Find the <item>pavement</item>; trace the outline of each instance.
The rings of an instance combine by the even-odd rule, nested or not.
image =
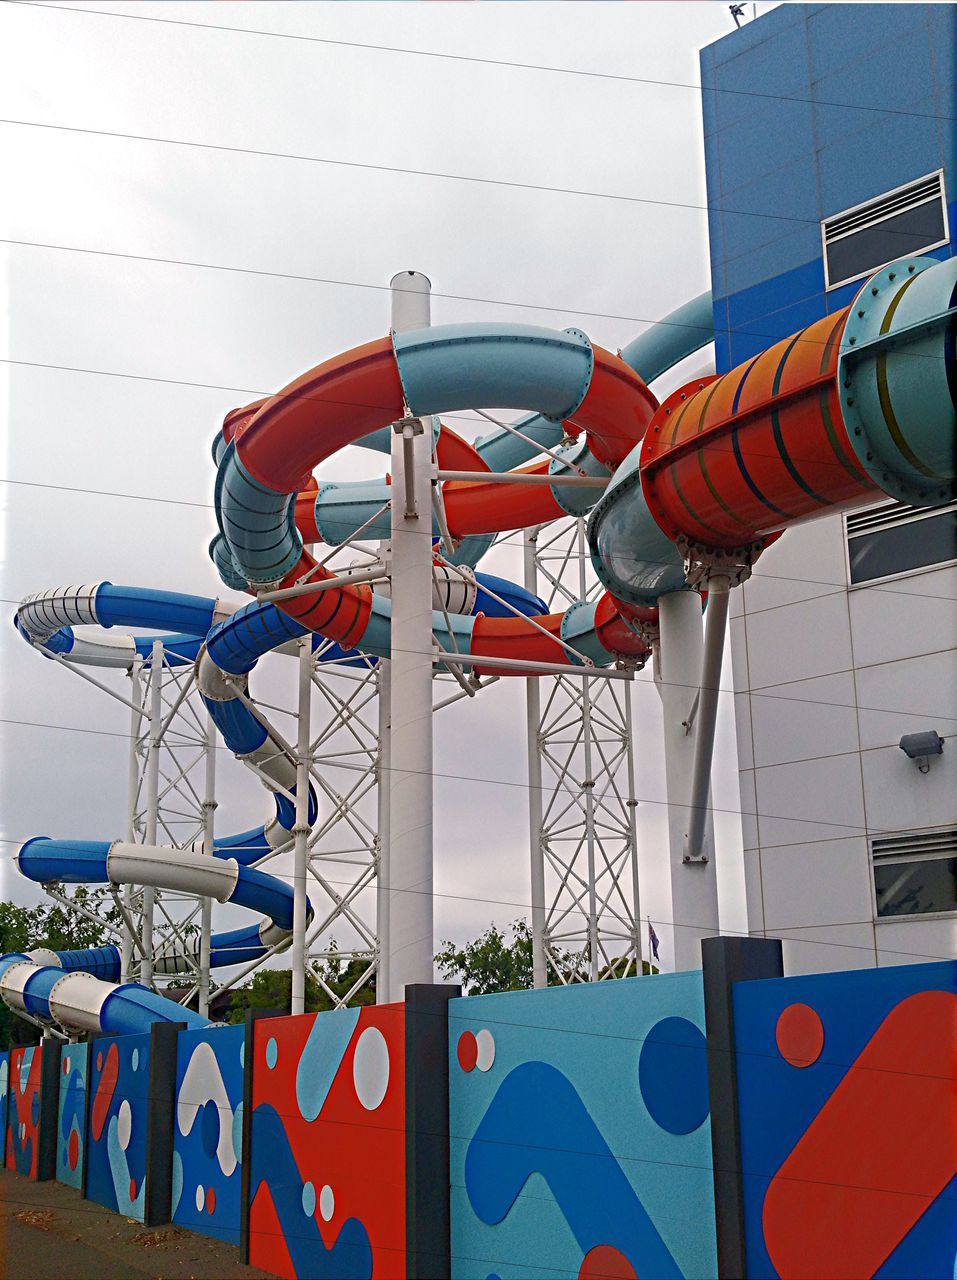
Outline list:
[[[82,1198],[78,1191],[56,1182],[37,1183],[0,1168],[0,1280],[248,1280],[268,1277],[266,1272],[240,1264],[237,1247],[172,1226],[146,1229],[140,1224]]]

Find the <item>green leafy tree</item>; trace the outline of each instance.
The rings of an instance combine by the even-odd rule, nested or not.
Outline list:
[[[230,1023],[242,1022],[248,1009],[289,1010],[291,1001],[291,970],[260,969],[249,983],[234,992],[227,1017]],[[346,963],[337,956],[334,941],[330,946],[331,953],[319,971],[324,982],[338,998],[344,998],[361,978],[367,967],[367,962],[356,958]],[[338,1007],[329,993],[311,972],[307,971],[305,987],[305,1012],[322,1012]],[[375,1003],[375,978],[365,983],[350,999],[350,1006],[363,1006]]]
[[[442,948],[435,956],[436,963],[446,980],[460,980],[467,994],[472,995],[527,989],[533,987],[533,951],[531,930],[524,917],[511,922],[507,932],[493,924],[477,939],[459,947],[448,941],[443,942]],[[633,961],[616,974],[620,977],[635,976],[636,968]],[[574,965],[570,952],[561,956],[562,967],[569,973]],[[657,967],[650,967],[646,960],[643,964],[643,973],[658,973]],[[548,979],[550,985],[556,985],[559,979],[550,971]],[[609,965],[605,972],[617,973],[617,965]]]
[[[434,960],[447,980],[460,980],[467,994],[475,995],[531,988],[533,984],[532,949],[531,931],[526,920],[521,918],[512,922],[507,931],[500,929],[492,923],[480,937],[460,947],[449,941],[444,941]]]
[[[10,902],[0,902],[0,955],[12,952],[27,952],[41,947],[53,950],[66,950],[103,946],[114,940],[110,925],[119,924],[119,915],[106,888],[91,888],[81,885],[74,890],[71,901],[91,912],[98,919],[93,919],[72,907],[56,903],[29,908]],[[35,1026],[15,1016],[0,1001],[0,1050],[15,1044],[38,1043],[39,1031]]]

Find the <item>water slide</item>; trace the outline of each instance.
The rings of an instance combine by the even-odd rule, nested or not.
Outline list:
[[[913,505],[930,505],[953,497],[957,261],[917,258],[892,264],[864,283],[852,305],[807,327],[722,376],[696,379],[659,404],[646,384],[713,338],[708,297],[692,302],[614,355],[580,333],[509,325],[455,325],[391,335],[339,355],[298,378],[278,394],[229,413],[215,442],[217,535],[209,551],[226,586],[255,594],[313,581],[320,590],[234,609],[194,597],[100,585],[42,593],[21,605],[16,624],[30,644],[62,660],[120,667],[149,654],[150,639],[75,636],[74,626],[171,627],[170,650],[181,662],[195,662],[199,689],[227,746],[276,786],[276,816],[267,824],[201,851],[37,838],[21,847],[19,869],[36,881],[156,884],[236,902],[265,914],[264,922],[214,938],[213,963],[235,963],[281,943],[291,927],[291,890],[251,864],[290,839],[295,764],[243,696],[258,658],[311,633],[335,657],[390,654],[391,600],[379,587],[319,566],[309,546],[343,544],[358,528],[370,539],[389,535],[389,482],[322,484],[312,472],[349,443],[387,452],[391,423],[409,414],[432,425],[436,461],[443,472],[444,530],[437,519],[433,633],[440,651],[457,651],[480,676],[484,658],[522,661],[577,664],[641,663],[649,653],[659,597],[686,587],[685,559],[751,560],[789,526],[890,496]],[[0,957],[0,995],[14,1009],[74,1030],[138,1030],[161,1017],[194,1022],[197,1016],[135,984],[117,984],[119,957],[108,951]],[[588,524],[589,548],[605,594],[552,615],[522,588],[474,570],[495,534],[587,512],[597,496]],[[440,421],[442,414],[492,408],[532,411],[470,445]],[[546,482],[567,475],[610,478],[603,490]],[[165,972],[187,960],[170,954]]]

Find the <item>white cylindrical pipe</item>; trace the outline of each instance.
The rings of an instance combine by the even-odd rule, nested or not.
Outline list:
[[[546,910],[545,899],[543,831],[543,783],[540,745],[541,721],[540,683],[538,677],[528,677],[526,681],[527,749],[530,855],[532,958],[533,985],[538,988],[547,986],[547,966],[545,946]],[[530,528],[525,531],[524,552],[524,586],[533,595],[537,594],[536,548],[538,528]]]
[[[298,696],[298,722],[293,887],[294,893],[291,992],[291,1015],[305,1013],[306,907],[306,884],[308,857],[309,815],[309,752],[311,741],[311,677],[312,661],[311,634],[299,639]]]
[[[631,869],[634,928],[633,943],[636,959],[636,976],[643,975],[643,947],[641,923],[637,820],[637,807],[635,765],[632,689],[628,686],[623,695],[626,740],[627,798]]]
[[[66,974],[52,986],[48,1001],[51,1014],[62,1027],[71,1032],[79,1030],[95,1033],[102,1031],[101,1013],[103,1006],[116,987],[112,984],[96,978],[92,975],[81,971],[75,971]]]
[[[112,884],[136,883],[177,892],[209,896],[220,902],[227,902],[234,891],[238,877],[238,864],[235,858],[211,858],[193,850],[116,841],[111,845],[107,858],[107,874]]]
[[[153,643],[151,653],[149,731],[149,744],[146,768],[146,790],[144,843],[155,846],[157,842],[159,794],[159,762],[161,746],[163,657],[163,642],[157,639]],[[141,936],[142,955],[139,979],[142,984],[150,987],[153,982],[153,945],[155,889],[146,885],[142,891]]]
[[[391,884],[390,843],[391,716],[391,661],[380,658],[377,675],[378,723],[377,801],[378,859],[376,892],[378,961],[376,980],[376,997],[378,1005],[390,1003],[389,949],[390,945],[390,888]]]
[[[432,593],[431,501],[432,421],[426,418],[419,424],[407,423],[401,433],[393,432],[391,458],[393,499],[391,505],[392,578],[391,761],[389,780],[389,989],[392,1000],[402,1000],[406,984],[432,982],[433,968]],[[418,272],[403,272],[392,279],[392,327],[397,333],[430,325],[429,279]],[[411,441],[411,476],[405,475]],[[405,501],[407,477],[411,504]]]
[[[718,932],[716,880],[713,859],[700,863],[684,862],[695,745],[695,728],[688,729],[688,721],[698,693],[702,669],[703,645],[700,596],[694,591],[681,591],[663,595],[659,601],[660,638],[656,680],[663,711],[663,737],[668,808],[671,891],[671,916],[673,923],[675,971],[701,968],[700,939]],[[713,823],[710,811],[705,813],[705,839],[713,848]]]
[[[431,323],[431,312],[430,299],[431,283],[428,277],[419,272],[410,270],[397,273],[390,281],[391,295],[391,327],[397,333],[429,327]]]
[[[599,976],[599,946],[595,843],[595,817],[593,759],[592,705],[590,680],[586,677],[582,682],[582,734],[584,775],[583,782],[586,829],[586,848],[588,879],[588,928],[590,981],[597,981]],[[579,599],[586,599],[587,582],[586,567],[588,560],[585,538],[585,521],[580,517],[577,522],[577,543],[579,574]]]

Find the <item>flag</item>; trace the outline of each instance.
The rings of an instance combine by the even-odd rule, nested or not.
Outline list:
[[[648,922],[649,938],[649,942],[654,960],[659,962],[659,939],[649,918]]]

